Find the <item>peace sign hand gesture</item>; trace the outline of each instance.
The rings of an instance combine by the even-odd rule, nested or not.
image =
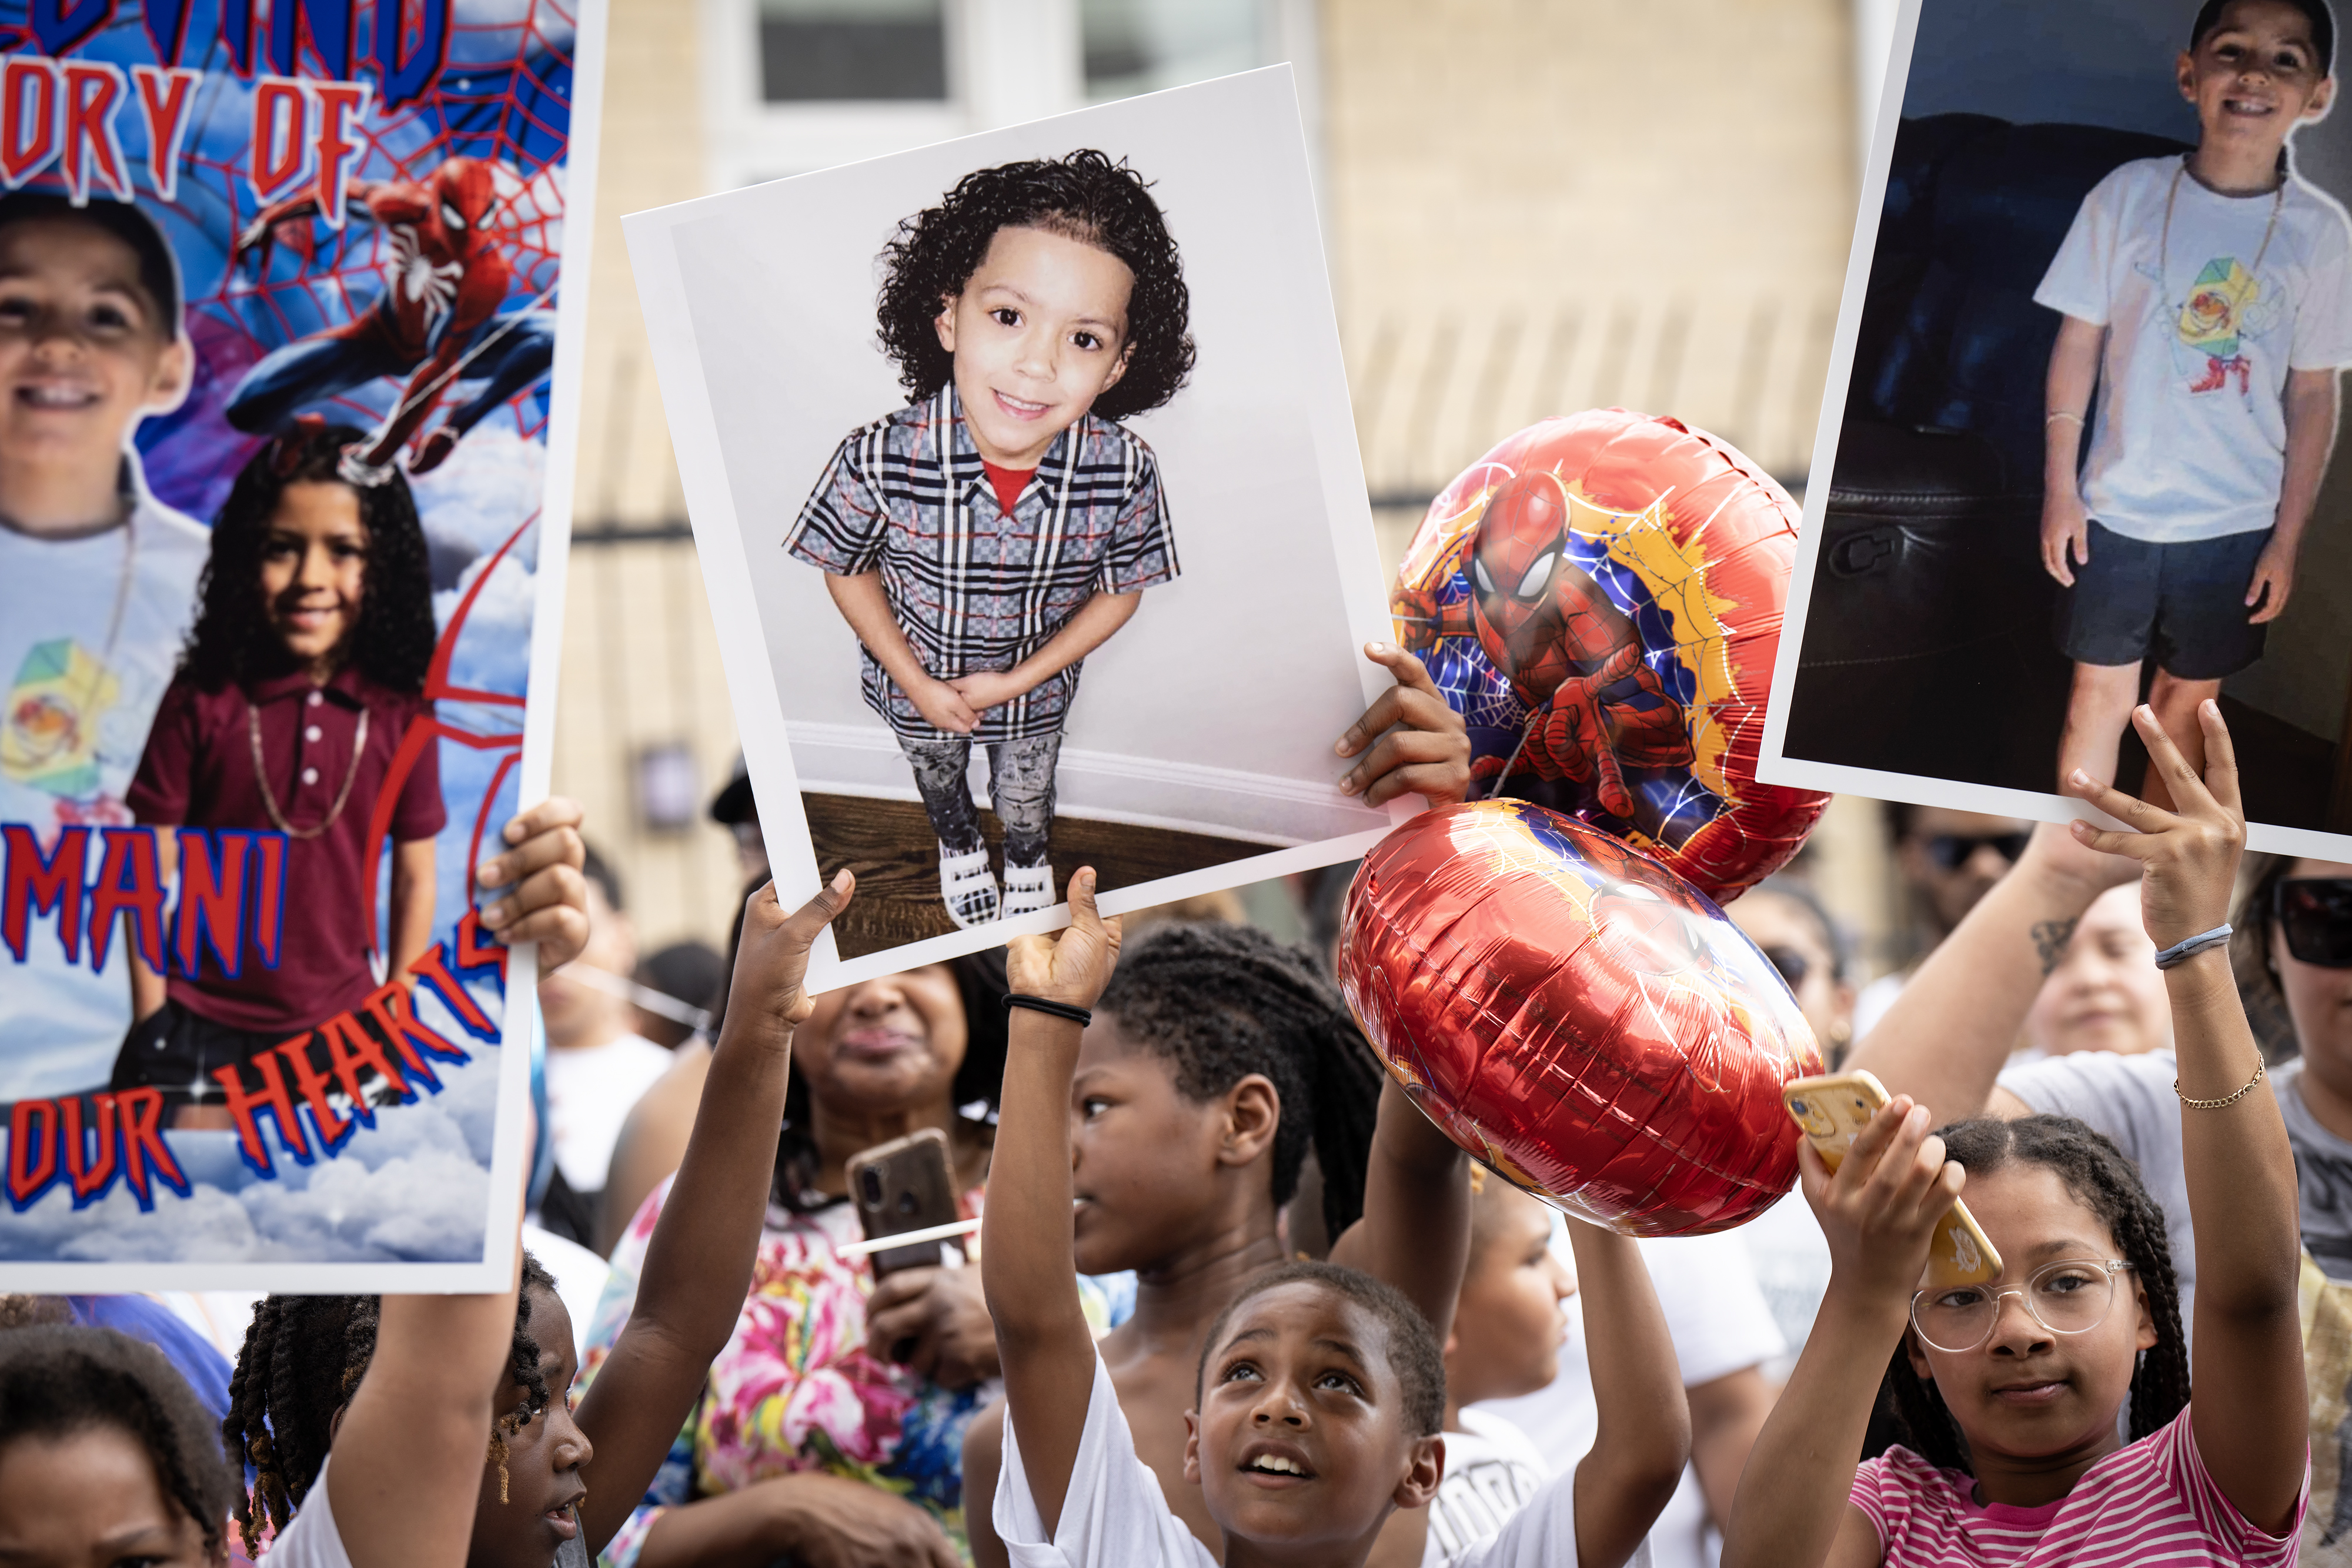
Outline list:
[[[2208,761],[2201,778],[2158,724],[2150,706],[2140,705],[2132,716],[2150,756],[2152,773],[2164,779],[2177,805],[2168,812],[2075,770],[2065,783],[2070,791],[2128,825],[2124,831],[2104,830],[2079,819],[2070,826],[2076,841],[2095,851],[2129,857],[2140,862],[2144,925],[2150,938],[2162,949],[2225,923],[2237,867],[2245,843],[2245,823],[2233,747],[2217,702],[2208,698],[2197,709]]]

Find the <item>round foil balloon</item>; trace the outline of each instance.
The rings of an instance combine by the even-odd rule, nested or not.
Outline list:
[[[1758,784],[1754,773],[1798,531],[1798,510],[1785,490],[1729,445],[1671,420],[1610,408],[1545,421],[1515,434],[1463,473],[1433,502],[1404,559],[1391,601],[1400,643],[1420,655],[1470,730],[1475,796],[1520,798],[1569,813],[1649,851],[1712,897],[1727,902],[1790,858],[1827,803],[1825,793]]]
[[[1631,1234],[1672,1235],[1726,1229],[1756,1216],[1791,1186],[1799,1134],[1779,1100],[1784,1081],[1824,1071],[1813,1038],[1788,988],[1764,956],[1704,894],[1619,840],[1538,806],[1500,800],[1446,806],[1412,819],[1367,855],[1348,895],[1340,957],[1341,986],[1366,1034],[1392,1073],[1441,1129],[1499,1175],[1568,1211]]]

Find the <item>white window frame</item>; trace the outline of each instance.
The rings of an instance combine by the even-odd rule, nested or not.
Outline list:
[[[1077,0],[945,0],[947,99],[942,102],[856,102],[766,103],[760,94],[759,0],[699,0],[708,188],[717,192],[877,156],[1086,107]],[[1264,53],[1268,60],[1290,60],[1297,80],[1311,150],[1319,154],[1319,103],[1315,0],[1269,0]]]

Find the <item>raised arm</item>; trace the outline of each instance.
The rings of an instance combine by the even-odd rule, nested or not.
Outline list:
[[[1420,1111],[1392,1077],[1383,1086],[1375,1134],[1366,1169],[1363,1215],[1333,1243],[1330,1261],[1366,1271],[1402,1291],[1428,1319],[1441,1344],[1449,1330],[1467,1261],[1470,1221],[1466,1155]]]
[[[1808,1142],[1799,1146],[1801,1186],[1828,1241],[1833,1265],[1829,1287],[1796,1368],[1751,1450],[1725,1531],[1722,1568],[1860,1568],[1881,1562],[1880,1542],[1869,1520],[1850,1500],[1859,1458],[1887,1362],[1907,1326],[1910,1294],[1924,1270],[1936,1223],[1958,1195],[1966,1174],[1947,1159],[1927,1108],[1898,1093],[1855,1139],[1834,1176]]]
[[[2231,970],[2228,945],[2219,943],[2166,970],[2179,1069],[2184,1170],[2195,1234],[2198,1290],[2191,1344],[2194,1432],[2207,1469],[2245,1518],[2276,1536],[2292,1525],[2308,1455],[2307,1417],[2298,1296],[2300,1239],[2294,1160],[2274,1095],[2260,1083],[2261,1061]],[[2198,709],[2207,761],[2201,779],[2144,705],[2132,716],[2177,807],[2163,811],[2076,772],[2068,787],[2137,831],[2104,831],[2078,822],[2074,831],[2086,845],[2133,858],[2143,866],[2143,911],[2149,936],[2162,949],[2224,925],[2245,832],[2233,749],[2217,704],[2208,698]]]
[[[1337,756],[1360,758],[1338,782],[1343,794],[1361,795],[1367,806],[1380,806],[1403,793],[1419,793],[1432,807],[1465,800],[1470,785],[1471,746],[1464,721],[1437,689],[1421,659],[1407,650],[1382,642],[1365,644],[1364,656],[1390,671],[1396,684],[1381,694],[1334,746]]]
[[[1690,1419],[1677,1359],[1653,1284],[1636,1243],[1631,1239],[1572,1218],[1566,1221],[1574,1251],[1598,1422],[1594,1446],[1577,1466],[1574,1483],[1579,1568],[1617,1568],[1631,1558],[1675,1492],[1691,1448]]]
[[[1995,1084],[2043,981],[2061,961],[2082,915],[2100,894],[2139,874],[2136,861],[2087,849],[2060,825],[2037,825],[2024,855],[1983,897],[1912,977],[1878,1025],[1854,1049],[1846,1068],[1872,1071],[1891,1092],[1909,1093],[1949,1121],[1989,1111],[1997,1115],[2024,1114],[2028,1107]]]
[[[1083,1031],[1076,1021],[1024,1008],[1010,1011],[1008,1050],[982,1231],[982,1281],[1001,1354],[1008,1414],[1040,1520],[1049,1532],[1056,1528],[1086,1424],[1097,1353],[1077,1294],[1073,1251],[1070,1092]],[[1072,923],[1058,937],[1019,936],[1008,947],[1009,990],[1084,1009],[1093,1008],[1111,976],[1120,940],[1118,920],[1104,921],[1097,912],[1095,871],[1081,867],[1067,886]]]
[[[516,1290],[489,1295],[387,1296],[383,1300],[374,1352],[335,1432],[325,1483],[335,1525],[353,1568],[415,1568],[418,1564],[456,1564],[466,1559],[491,1428],[494,1396],[505,1382],[515,1323]]]
[[[787,918],[768,883],[749,898],[722,1033],[709,1061],[699,1106],[677,1176],[649,1242],[631,1316],[577,1411],[577,1422],[594,1446],[594,1457],[583,1471],[582,1537],[591,1556],[599,1553],[635,1507],[675,1440],[738,1320],[752,1279],[782,1118],[793,1032],[812,1009],[801,986],[815,936],[849,902],[855,881],[846,870]]]

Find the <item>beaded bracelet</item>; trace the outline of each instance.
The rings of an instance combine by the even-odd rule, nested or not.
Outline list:
[[[2224,944],[2230,939],[2233,928],[2225,922],[2215,928],[2189,937],[2154,955],[2154,964],[2160,969],[2168,969],[2209,948]]]
[[[1003,998],[1003,1004],[1008,1012],[1013,1009],[1021,1008],[1075,1021],[1083,1028],[1091,1024],[1092,1016],[1091,1009],[1046,998],[1010,992]]]

